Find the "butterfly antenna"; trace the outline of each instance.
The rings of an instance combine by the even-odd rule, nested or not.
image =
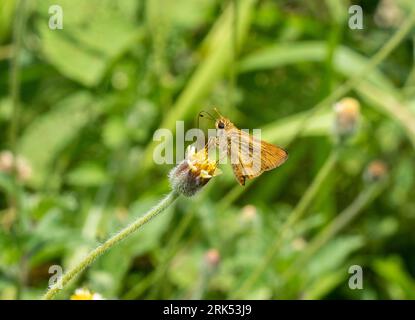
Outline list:
[[[202,111],[201,113],[207,115],[209,119],[215,121],[215,117],[213,117],[210,113],[206,111]]]
[[[219,117],[223,118],[222,114],[220,113],[216,107],[214,107],[214,111],[219,115]]]
[[[197,127],[200,128],[199,126],[199,122],[200,118],[204,117],[212,121],[215,121],[215,118],[209,113],[205,111],[202,111],[198,113],[197,122]]]
[[[197,118],[197,128],[200,129],[199,121],[201,117],[202,117],[204,116],[200,114],[202,113],[200,111]]]

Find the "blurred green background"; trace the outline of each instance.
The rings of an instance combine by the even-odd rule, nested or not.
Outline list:
[[[65,270],[78,262],[91,249],[153,206],[169,189],[167,173],[173,166],[152,163],[153,133],[158,128],[174,129],[176,120],[184,120],[187,128],[194,127],[198,111],[217,108],[240,128],[263,128],[262,139],[287,148],[291,158],[280,168],[266,173],[242,187],[237,184],[229,165],[193,198],[180,198],[173,207],[96,261],[58,298],[67,299],[78,287],[86,287],[108,299],[242,298],[247,299],[415,299],[415,218],[414,161],[415,133],[414,2],[410,0],[355,1],[255,0],[38,0],[1,0],[0,7],[0,299],[38,299],[48,287],[50,265],[61,265]],[[356,132],[339,151],[333,136],[335,102],[348,95],[359,100],[361,114]],[[364,30],[350,30],[348,7],[354,3],[363,7]],[[63,6],[63,30],[51,30],[48,26],[51,4]],[[349,289],[349,269],[354,264],[363,268],[363,290]],[[213,124],[202,121],[203,130]]]

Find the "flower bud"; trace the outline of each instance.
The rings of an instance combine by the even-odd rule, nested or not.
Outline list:
[[[214,176],[218,174],[217,164],[216,161],[209,159],[208,154],[208,150],[206,147],[196,153],[194,146],[189,146],[186,153],[186,158],[174,168],[173,168],[169,174],[169,178],[172,189],[179,193],[189,197],[194,195],[198,191]]]
[[[376,182],[384,178],[387,174],[388,170],[387,166],[383,161],[379,160],[374,160],[368,165],[364,173],[364,180],[370,183],[372,182]]]
[[[374,22],[379,26],[384,28],[397,27],[401,22],[403,18],[404,14],[403,10],[400,7],[398,1],[394,0],[381,0],[379,3],[374,16]]]
[[[343,141],[348,138],[356,132],[360,115],[360,105],[358,101],[354,98],[346,97],[341,100],[334,105],[335,117],[335,125],[334,129],[337,136],[340,141]]]
[[[244,223],[249,223],[254,221],[257,217],[257,208],[253,205],[247,205],[242,208],[241,217],[241,221]]]
[[[5,151],[0,152],[0,171],[7,172],[11,172],[13,168],[14,158],[13,153],[7,150]]]
[[[16,171],[18,179],[23,182],[27,181],[31,178],[32,174],[32,168],[25,159],[19,156],[15,157],[13,153],[7,150],[0,152],[0,172],[13,173],[14,167],[16,165]]]
[[[213,269],[217,267],[220,261],[220,254],[218,250],[213,248],[211,249],[210,249],[205,253],[205,257],[204,258],[206,263],[208,267]]]
[[[302,237],[298,237],[293,240],[291,244],[293,249],[296,251],[302,251],[307,245],[307,241]]]

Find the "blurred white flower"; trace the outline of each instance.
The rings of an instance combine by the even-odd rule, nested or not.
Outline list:
[[[387,28],[392,27],[396,27],[400,24],[403,19],[403,13],[396,0],[381,0],[377,8],[374,16],[374,20],[376,24],[380,27]]]
[[[76,289],[74,294],[70,297],[70,300],[104,300],[100,293],[94,293],[89,290],[85,288],[79,288],[77,289]]]

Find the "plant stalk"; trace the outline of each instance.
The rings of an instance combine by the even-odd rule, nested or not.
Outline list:
[[[312,240],[301,255],[299,259],[290,267],[286,273],[282,275],[283,284],[288,283],[292,276],[296,274],[309,260],[310,258],[331,239],[346,227],[359,215],[365,211],[363,209],[382,193],[386,185],[386,180],[372,184],[363,190],[351,204],[345,209],[325,228]]]
[[[316,112],[339,99],[359,84],[372,71],[382,62],[386,59],[389,55],[402,41],[412,29],[412,28],[415,23],[415,6],[409,14],[408,18],[401,24],[393,36],[374,54],[370,60],[358,73],[347,80],[329,95],[308,111],[308,114],[299,124],[295,134],[291,139],[290,144],[292,144],[299,136],[302,130],[307,126],[308,122]]]
[[[292,225],[299,220],[300,220],[315,197],[323,184],[336,164],[338,158],[339,152],[338,148],[335,148],[331,153],[313,181],[297,205],[292,212],[290,216],[284,224],[281,229],[273,244],[270,248],[264,259],[262,261],[242,285],[239,290],[235,293],[236,296],[241,293],[246,292],[249,290],[272,260],[278,251],[282,242],[285,238]]]
[[[141,227],[166,209],[178,198],[179,194],[172,190],[168,195],[155,206],[142,216],[102,244],[92,251],[77,265],[60,278],[59,281],[52,286],[50,288],[43,297],[44,300],[50,300],[74,278],[90,265],[100,256],[133,233]]]

